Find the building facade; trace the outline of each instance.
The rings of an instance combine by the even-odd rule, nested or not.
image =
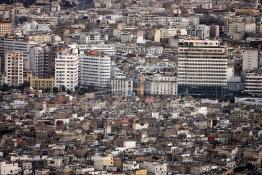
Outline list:
[[[79,72],[79,80],[80,86],[91,86],[95,88],[106,88],[110,86],[111,70],[111,58],[107,56],[104,56],[90,55],[82,53],[81,55],[80,53]]]
[[[78,69],[79,63],[78,50],[74,48],[65,48],[61,49],[57,52],[57,56],[55,60],[55,86],[59,88],[64,87],[69,90],[73,91],[76,89],[74,88],[78,86]]]
[[[40,89],[44,90],[46,89],[50,89],[54,87],[55,87],[55,79],[53,78],[40,78],[35,76],[31,73],[27,73],[26,77],[26,81],[29,82],[29,86],[35,89]]]
[[[261,96],[262,94],[262,73],[260,72],[255,72],[253,73],[247,73],[245,76],[245,88],[244,92],[250,95],[254,95],[254,96],[258,95]]]
[[[9,51],[5,53],[5,76],[6,74],[5,81],[6,83],[11,86],[18,86],[22,84],[23,84],[23,55],[21,52],[15,51]]]
[[[23,65],[25,70],[29,70],[30,69],[30,65],[29,48],[30,48],[29,44],[25,39],[21,38],[3,37],[5,38],[0,38],[0,51],[1,67],[1,71],[4,72],[5,60],[5,53],[11,50],[13,50],[21,52],[23,55]]]
[[[3,175],[12,175],[19,174],[20,166],[19,168],[18,163],[14,163],[0,162],[0,174]]]
[[[243,71],[250,71],[254,69],[257,69],[259,64],[259,53],[257,49],[245,49],[243,55],[243,63],[242,65]]]
[[[1,21],[0,24],[0,37],[3,37],[7,35],[12,33],[12,23],[9,21]]]
[[[177,93],[177,78],[173,76],[165,76],[159,75],[155,75],[153,76],[147,77],[145,83],[145,94],[150,95],[176,95]]]
[[[127,96],[132,96],[133,94],[133,80],[131,79],[125,78],[127,79],[117,79],[111,80],[111,91],[112,95]]]
[[[33,74],[38,77],[40,78],[44,78],[48,77],[51,73],[50,69],[52,66],[50,65],[51,49],[45,44],[40,44],[30,48],[29,52],[30,56],[30,70],[32,70]]]
[[[199,40],[182,39],[179,40],[178,55],[178,73],[179,93],[183,94],[202,95],[217,95],[223,93],[223,89],[227,86],[227,76],[228,60],[227,47],[220,45],[219,40]]]

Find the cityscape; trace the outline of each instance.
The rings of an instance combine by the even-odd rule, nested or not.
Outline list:
[[[0,175],[262,175],[262,1],[258,0],[0,0]]]

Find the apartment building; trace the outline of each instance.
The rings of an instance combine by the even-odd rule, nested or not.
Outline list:
[[[25,70],[31,69],[30,68],[29,50],[30,47],[29,44],[26,40],[22,38],[8,37],[3,37],[5,38],[0,38],[0,51],[1,67],[1,71],[4,72],[5,62],[5,53],[11,50],[13,50],[21,52],[23,55],[23,65]]]
[[[57,56],[55,60],[55,86],[59,88],[64,87],[69,90],[73,91],[76,89],[74,88],[78,86],[78,70],[79,62],[78,49],[74,48],[63,48],[57,51]]]
[[[250,71],[254,69],[257,69],[259,64],[259,54],[258,49],[245,49],[243,53],[243,59],[242,70],[245,71]]]
[[[257,95],[261,96],[262,94],[262,73],[260,72],[250,72],[245,75],[245,87],[244,92],[250,95]]]
[[[210,37],[210,26],[204,25],[196,25],[193,30],[190,34],[194,36],[197,36],[201,39],[206,39]]]
[[[23,53],[18,51],[9,51],[5,53],[5,75],[6,73],[5,82],[6,83],[11,86],[18,86],[22,84],[23,84]]]
[[[81,33],[79,37],[79,42],[83,44],[91,44],[100,43],[108,40],[108,35],[103,34],[98,31],[93,31],[95,32],[85,33]]]
[[[32,70],[33,74],[34,75],[41,78],[48,77],[48,76],[50,73],[51,64],[50,66],[51,49],[45,44],[38,44],[40,45],[36,45],[30,48],[29,52],[30,56],[30,70]]]
[[[0,21],[0,37],[3,37],[7,35],[7,34],[11,34],[12,32],[12,23],[9,21]]]
[[[111,59],[109,56],[105,56],[94,54],[84,53],[80,53],[79,72],[79,82],[81,86],[91,86],[95,88],[104,88],[109,87],[110,83],[111,71]]]

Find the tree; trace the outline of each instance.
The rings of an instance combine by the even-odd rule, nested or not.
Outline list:
[[[8,84],[4,83],[3,85],[2,83],[1,90],[1,91],[6,92],[9,90],[10,90],[10,88]]]
[[[58,93],[58,88],[57,87],[53,87],[53,92],[54,94]]]
[[[66,91],[66,88],[63,84],[61,87],[61,91],[64,92]]]

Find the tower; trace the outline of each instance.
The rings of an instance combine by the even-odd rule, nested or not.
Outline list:
[[[8,85],[13,86],[18,86],[22,84],[23,84],[23,53],[22,53],[18,51],[7,51],[5,55],[5,69],[6,79],[5,81]]]

